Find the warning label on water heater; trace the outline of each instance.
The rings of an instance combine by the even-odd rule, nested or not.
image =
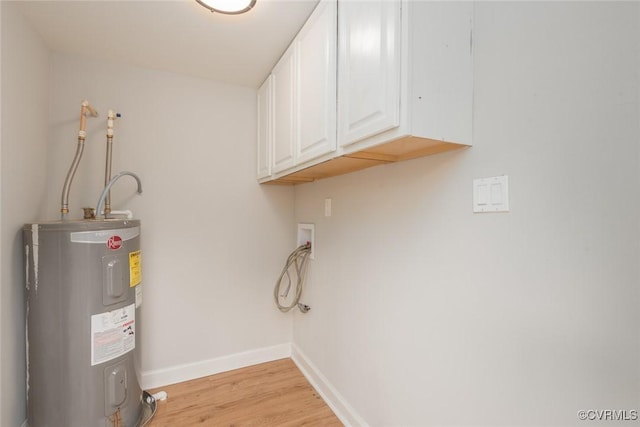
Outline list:
[[[120,309],[91,316],[91,367],[116,358],[134,349],[135,347],[135,303]]]
[[[129,253],[130,282],[130,287],[134,287],[142,282],[141,269],[141,254],[140,250]]]

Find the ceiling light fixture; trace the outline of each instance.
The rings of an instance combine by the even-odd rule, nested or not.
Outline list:
[[[256,0],[196,0],[196,2],[213,12],[232,15],[245,13],[252,9],[256,3]]]

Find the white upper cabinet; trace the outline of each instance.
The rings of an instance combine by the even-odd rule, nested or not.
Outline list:
[[[378,0],[376,1],[339,1],[339,10],[338,100],[338,145],[345,146],[399,125],[400,91],[401,2],[396,0]]]
[[[271,75],[273,87],[272,116],[271,120],[273,125],[272,172],[277,173],[293,166],[295,159],[294,139],[296,134],[297,120],[296,114],[297,108],[296,96],[297,52],[295,44],[289,47],[274,68]]]
[[[471,144],[473,76],[472,71],[472,34],[473,2],[453,1],[386,0],[364,1],[347,1],[339,2],[338,123],[338,141],[345,154],[366,149],[394,140],[407,137],[467,145]]]
[[[336,150],[336,42],[337,25],[336,12],[336,0],[321,2],[318,6],[296,38],[298,53],[299,72],[298,77],[298,106],[299,122],[297,144],[297,156],[296,163],[300,164]]]
[[[260,139],[260,133],[264,133],[263,124],[259,121],[259,136],[258,140],[259,162],[265,162],[267,152],[271,154],[270,165],[271,173],[276,174],[335,151],[336,147],[336,69],[337,5],[336,0],[322,0],[318,5],[295,39],[273,69],[269,79],[271,86],[272,99],[268,104],[264,104],[262,93],[268,89],[261,88],[258,95],[258,112],[272,125],[271,138]],[[264,164],[260,163],[258,167],[258,179],[263,180],[269,177]],[[269,114],[263,113],[263,108],[269,108]]]
[[[265,81],[258,91],[257,98],[257,112],[258,116],[257,127],[257,178],[260,179],[271,176],[271,151],[273,138],[272,133],[272,125],[271,118],[272,108],[271,104],[272,100],[272,76],[270,75]]]
[[[306,182],[350,172],[372,166],[440,153],[472,145],[473,83],[472,30],[474,4],[470,1],[370,0],[322,0],[272,72],[272,114],[269,119],[273,127],[271,149],[262,145],[257,149],[271,152],[271,176],[261,164],[259,168],[260,182],[275,181],[286,183]],[[259,132],[265,132],[259,121]]]

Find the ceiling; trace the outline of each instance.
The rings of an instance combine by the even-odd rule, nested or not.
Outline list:
[[[227,15],[212,13],[192,0],[82,1],[56,1],[18,1],[18,7],[52,51],[95,58],[211,79],[231,84],[257,88],[263,81],[317,4],[318,0],[259,0],[251,11],[242,15]]]

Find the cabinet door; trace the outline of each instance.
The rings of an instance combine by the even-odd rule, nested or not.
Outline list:
[[[271,104],[272,100],[272,76],[270,75],[265,81],[258,91],[257,98],[257,114],[258,118],[257,127],[257,179],[265,178],[271,175],[271,156],[272,142],[273,138],[271,133],[272,131],[271,116],[272,108]]]
[[[294,42],[285,53],[272,71],[273,97],[273,117],[272,122],[274,127],[273,132],[274,139],[273,144],[272,172],[276,173],[284,170],[294,165],[295,157],[294,147],[297,118],[295,114],[297,110],[296,95],[297,68],[296,60],[297,50]]]
[[[338,24],[339,28],[338,69],[338,141],[341,146],[347,145],[395,127],[399,126],[400,78],[400,69],[401,7],[400,0],[377,0],[375,1],[349,1],[339,2]]]
[[[299,125],[297,143],[297,163],[301,163],[336,150],[336,83],[337,5],[335,0],[321,1],[297,37],[299,69],[298,97],[299,107]]]

